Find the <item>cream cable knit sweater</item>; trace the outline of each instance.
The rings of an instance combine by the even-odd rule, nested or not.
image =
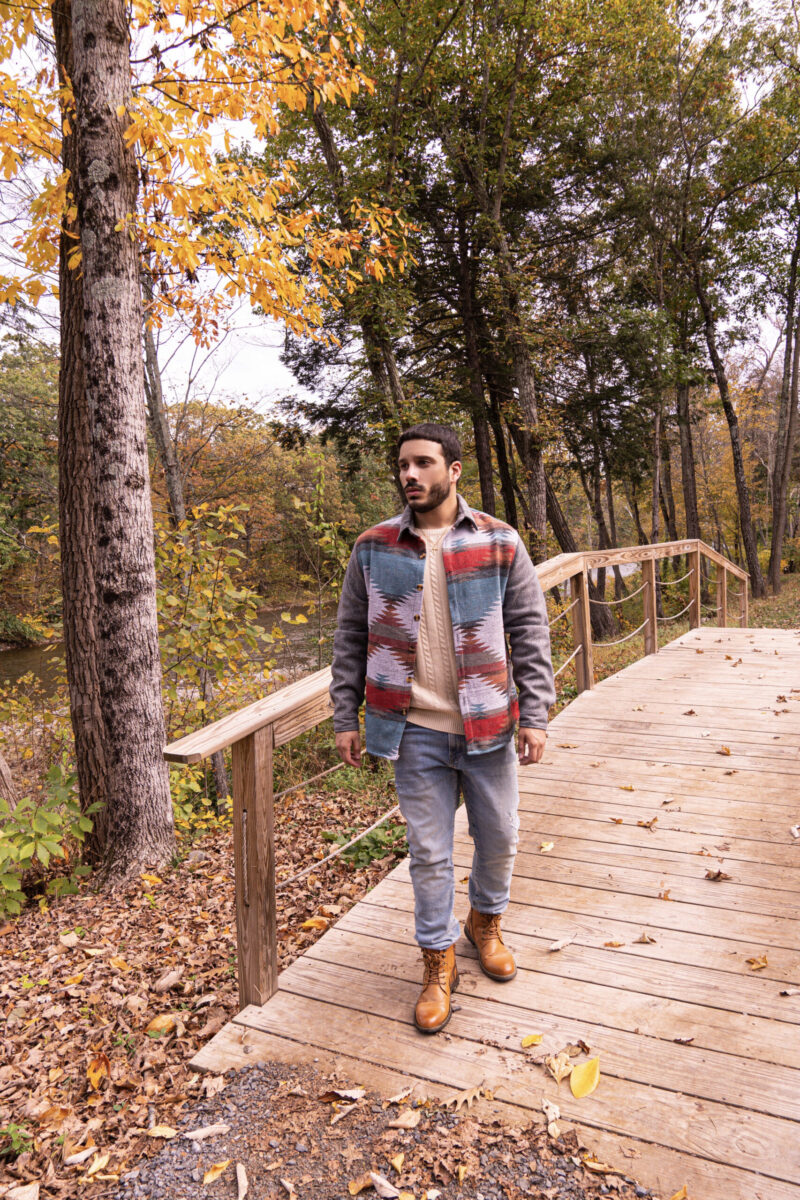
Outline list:
[[[425,541],[427,549],[423,585],[422,609],[408,719],[413,724],[453,734],[464,734],[464,726],[459,707],[457,669],[443,558],[442,543],[448,530],[426,530],[418,527],[417,531]]]

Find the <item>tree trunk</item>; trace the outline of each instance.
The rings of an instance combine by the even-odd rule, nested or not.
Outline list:
[[[499,401],[491,380],[487,380],[490,396],[489,421],[492,429],[503,503],[506,522],[518,530],[519,524],[514,486]]]
[[[186,519],[184,494],[180,468],[167,421],[163,400],[162,379],[153,330],[149,321],[145,319],[143,329],[145,354],[144,386],[149,418],[149,424],[165,479],[167,490],[171,522],[176,526]],[[142,271],[142,289],[147,300],[151,302],[153,298],[152,280],[146,271]]]
[[[570,528],[551,483],[546,475],[546,498],[548,519],[563,553],[575,553],[578,549]],[[587,572],[590,600],[595,602],[590,605],[590,614],[593,638],[598,640],[618,632],[618,624],[608,606],[602,602],[602,598],[589,573]]]
[[[142,313],[137,248],[127,220],[136,207],[137,171],[133,147],[126,147],[123,136],[131,97],[128,24],[123,0],[73,0],[74,84],[78,141],[77,201],[81,240],[84,308],[84,375],[90,415],[94,466],[95,575],[97,591],[97,652],[110,801],[102,851],[105,870],[112,883],[168,861],[175,842],[167,767],[163,757],[164,727],[155,589],[155,571],[141,348]]]
[[[680,382],[676,390],[676,415],[679,429],[681,460],[681,477],[686,519],[686,538],[700,538],[700,532],[696,484],[696,474],[690,417],[690,391],[688,383]]]
[[[791,260],[787,292],[785,348],[780,397],[772,493],[772,531],[768,572],[769,583],[774,595],[779,592],[781,584],[781,563],[786,524],[786,513],[789,478],[793,456],[797,410],[798,348],[800,344],[800,314],[796,315],[798,264],[800,260],[800,223],[798,223]]]
[[[470,403],[483,510],[491,515],[495,515],[495,498],[490,440],[483,381],[474,311],[474,275],[463,214],[459,213],[458,230],[459,302],[465,343],[470,392]]]
[[[670,445],[666,438],[662,438],[662,459],[663,475],[660,493],[668,539],[674,541],[678,540],[675,499],[672,484],[671,459]]]
[[[5,758],[0,751],[0,797],[6,801],[12,811],[15,809],[18,802],[18,796],[11,771]]]
[[[765,587],[759,561],[744,466],[738,420],[730,395],[726,370],[717,346],[715,326],[710,301],[700,278],[699,270],[695,263],[693,270],[696,294],[703,314],[706,343],[729,429],[739,510],[740,524],[753,597],[760,598],[765,594]]]
[[[94,474],[89,412],[84,380],[83,315],[83,277],[79,268],[70,270],[67,262],[75,247],[78,230],[77,222],[69,224],[65,215],[60,237],[59,264],[60,346],[58,417],[59,522],[64,642],[71,722],[73,730],[80,806],[84,812],[96,803],[101,808],[92,815],[94,831],[85,848],[86,858],[96,857],[96,848],[104,844],[109,801],[103,721],[97,658],[97,597],[94,568]],[[60,80],[73,79],[74,67],[70,0],[57,0],[51,8]],[[78,165],[77,134],[73,111],[62,112],[62,164],[70,179],[69,186],[74,200]]]

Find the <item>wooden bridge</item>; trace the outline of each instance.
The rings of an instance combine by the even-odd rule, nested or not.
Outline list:
[[[456,947],[462,979],[454,1015],[444,1034],[423,1038],[410,1021],[420,976],[408,865],[401,864],[279,977],[274,962],[274,865],[271,855],[271,750],[327,714],[325,671],[169,747],[171,761],[192,761],[233,743],[241,1011],[194,1059],[193,1066],[218,1072],[264,1059],[319,1063],[388,1095],[413,1082],[420,1097],[483,1086],[485,1109],[512,1120],[543,1119],[543,1098],[560,1106],[562,1128],[574,1128],[593,1157],[651,1187],[666,1200],[685,1187],[689,1200],[800,1200],[800,631],[748,629],[744,573],[701,543],[674,543],[554,559],[538,568],[545,587],[570,580],[580,696],[553,720],[543,762],[520,769],[520,847],[505,928],[520,968],[513,982],[497,986],[480,973],[474,951],[463,938]],[[586,571],[598,561],[644,561],[645,658],[594,686]],[[692,629],[657,652],[655,560],[688,553]],[[578,1100],[547,1072],[540,1058],[582,1040],[600,1057],[601,1079],[594,1094]],[[471,845],[462,808],[456,818],[457,914],[464,918]],[[701,627],[701,554],[714,565],[718,625]],[[727,628],[727,574],[741,578],[737,627]],[[521,1048],[528,1034],[543,1035],[537,1048]]]

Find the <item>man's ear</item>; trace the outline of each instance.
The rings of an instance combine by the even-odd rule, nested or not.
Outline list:
[[[451,482],[457,482],[461,475],[462,471],[462,465],[460,462],[456,461],[450,464],[450,476]]]

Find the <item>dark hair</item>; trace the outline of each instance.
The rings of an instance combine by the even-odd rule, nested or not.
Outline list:
[[[420,423],[404,430],[398,441],[398,453],[405,442],[418,439],[433,441],[440,444],[445,461],[448,467],[454,462],[460,462],[462,457],[461,445],[454,429],[449,426],[432,423]]]

